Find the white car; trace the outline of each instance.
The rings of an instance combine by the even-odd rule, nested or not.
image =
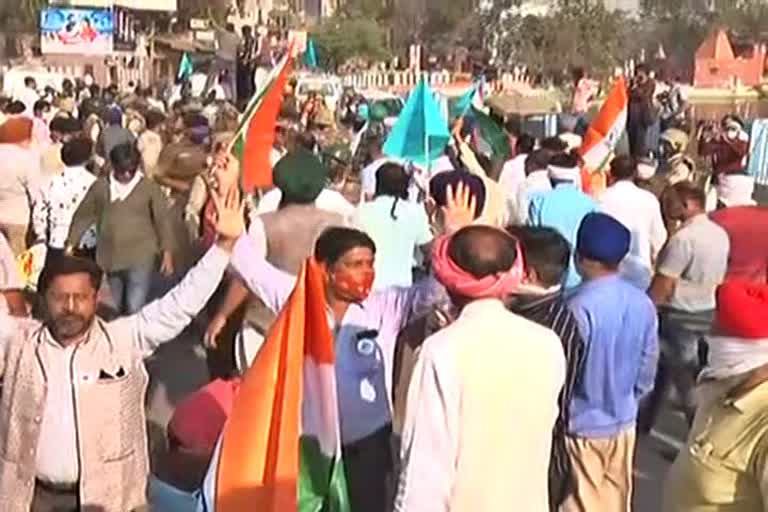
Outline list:
[[[364,90],[359,93],[366,101],[369,113],[374,108],[378,106],[382,107],[386,110],[387,114],[384,120],[384,124],[389,128],[393,127],[405,105],[405,102],[403,98],[397,95],[383,91],[377,90]]]
[[[320,96],[324,98],[326,106],[333,112],[335,112],[343,91],[342,81],[337,77],[328,75],[305,75],[298,77],[295,94],[299,104],[303,104],[312,92],[316,93]]]

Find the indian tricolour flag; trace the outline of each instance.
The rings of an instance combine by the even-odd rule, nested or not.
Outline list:
[[[627,86],[624,77],[620,76],[615,82],[599,113],[591,123],[584,136],[580,152],[585,162],[585,167],[591,171],[601,171],[607,166],[618,142],[626,128],[628,108],[628,99]]]
[[[334,341],[328,326],[322,272],[315,262],[307,261],[300,272],[295,289],[277,319],[252,365],[246,373],[212,460],[202,491],[203,509],[207,512],[350,512],[344,468],[341,457],[340,429],[334,365]]]
[[[272,186],[272,168],[269,157],[274,143],[276,123],[282,102],[285,86],[290,76],[295,59],[292,45],[285,57],[272,69],[262,85],[253,96],[245,110],[235,135],[230,144],[229,149],[239,160],[242,173],[242,183],[245,190],[250,193],[256,188],[266,188]]]

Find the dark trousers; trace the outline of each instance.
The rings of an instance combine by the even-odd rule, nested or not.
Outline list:
[[[35,485],[32,505],[29,512],[81,512],[77,490],[59,490],[40,482],[36,482]]]
[[[688,423],[692,423],[695,411],[694,392],[698,375],[706,363],[706,345],[702,338],[710,331],[715,311],[687,312],[662,307],[659,312],[659,333],[661,353],[653,391],[641,404],[638,419],[638,431],[645,434],[650,432],[660,412],[671,386],[675,388]]]
[[[391,508],[394,484],[392,448],[391,441],[392,429],[390,425],[359,441],[343,446],[342,451],[351,507],[351,512],[388,512]]]

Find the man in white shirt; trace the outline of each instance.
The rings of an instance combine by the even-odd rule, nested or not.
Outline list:
[[[495,512],[509,509],[542,512],[548,510],[548,470],[553,427],[558,414],[558,396],[565,379],[565,362],[562,345],[554,332],[506,310],[502,299],[518,289],[524,274],[522,253],[517,240],[505,232],[491,226],[471,226],[436,241],[432,261],[435,275],[448,291],[454,304],[462,312],[457,320],[425,341],[410,384],[403,432],[402,465],[394,511],[399,512]]]
[[[382,166],[377,173],[375,198],[371,201],[359,205],[353,219],[354,226],[365,232],[374,240],[377,250],[377,257],[375,261],[375,273],[374,290],[380,290],[393,286],[410,287],[413,281],[412,274],[415,263],[414,257],[416,250],[422,248],[432,240],[432,233],[424,205],[407,200],[410,178],[405,170],[398,164],[389,163]]]
[[[88,138],[80,137],[65,143],[61,150],[61,157],[65,167],[62,173],[53,177],[41,192],[40,198],[35,204],[33,210],[33,228],[37,243],[46,243],[49,250],[63,251],[74,214],[91,186],[96,180],[95,176],[85,168],[92,154],[93,144]],[[90,250],[96,249],[96,232],[92,227],[86,233],[81,241],[81,247]]]
[[[612,184],[602,195],[599,200],[599,207],[601,211],[610,215],[623,224],[631,233],[631,244],[629,253],[621,265],[621,272],[624,277],[643,290],[647,289],[651,282],[653,265],[656,257],[666,241],[667,233],[658,199],[651,193],[636,186],[634,182],[637,171],[636,161],[628,156],[618,156],[611,163],[610,177]]]
[[[376,174],[379,168],[386,163],[394,161],[384,155],[381,144],[373,144],[370,150],[372,154],[372,161],[365,167],[361,170],[361,202],[372,200],[375,194],[376,186]]]
[[[24,103],[26,110],[24,111],[24,115],[30,118],[34,117],[34,104],[40,99],[40,95],[37,90],[37,84],[33,77],[26,77],[24,80],[24,86],[16,96],[16,99]]]
[[[517,139],[516,146],[516,156],[505,163],[501,171],[499,182],[506,194],[508,210],[511,214],[518,211],[517,206],[518,195],[526,180],[525,163],[530,153],[534,152],[535,143],[535,139],[527,134],[523,134]]]

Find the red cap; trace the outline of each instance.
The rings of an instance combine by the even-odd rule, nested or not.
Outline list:
[[[196,391],[180,402],[176,408],[167,428],[168,435],[180,443],[183,448],[199,453],[212,453],[225,423],[231,411],[234,399],[240,384],[240,379],[235,379],[227,381],[217,379]]]
[[[759,284],[738,280],[728,280],[717,289],[717,301],[716,324],[720,334],[746,339],[761,339],[768,338],[768,285]]]

